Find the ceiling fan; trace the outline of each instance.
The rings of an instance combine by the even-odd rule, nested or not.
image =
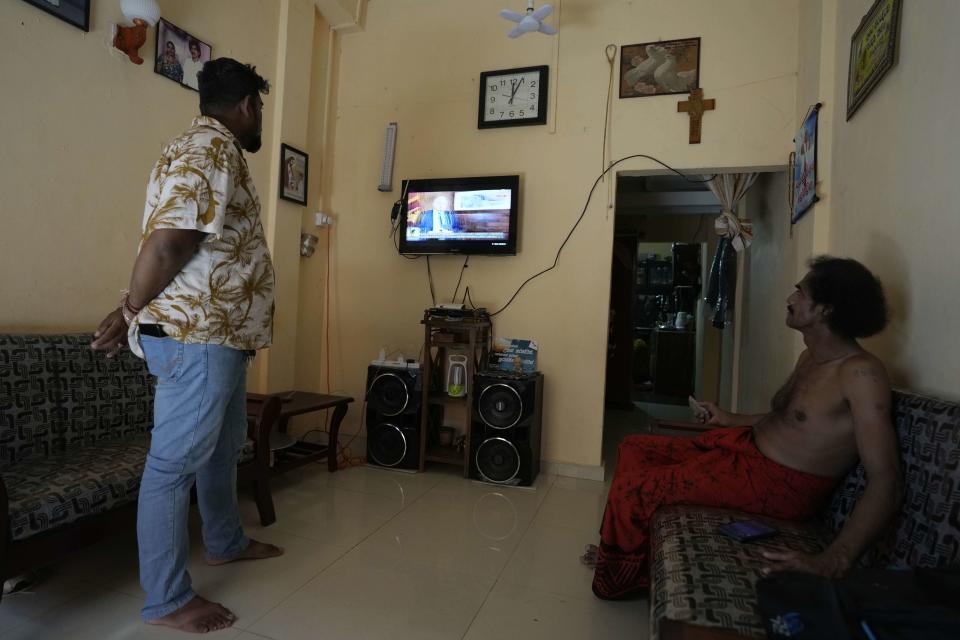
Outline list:
[[[534,0],[528,0],[526,14],[521,14],[517,12],[505,9],[500,11],[500,16],[518,24],[517,26],[508,33],[509,38],[517,38],[525,33],[537,31],[549,35],[553,35],[557,33],[557,29],[550,25],[544,23],[543,20],[553,12],[553,7],[549,4],[545,4],[534,11]]]

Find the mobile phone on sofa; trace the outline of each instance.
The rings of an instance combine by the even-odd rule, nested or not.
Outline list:
[[[741,542],[748,542],[768,538],[774,536],[779,532],[776,528],[755,520],[743,520],[739,521],[735,521],[719,526],[717,530],[720,534]]]

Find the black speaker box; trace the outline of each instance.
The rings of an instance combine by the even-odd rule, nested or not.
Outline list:
[[[367,461],[371,465],[408,470],[419,470],[420,446],[420,419],[422,384],[421,371],[416,369],[372,365],[368,368],[366,401]]]
[[[470,476],[475,479],[498,484],[531,486],[539,472],[543,391],[543,374],[537,373],[527,375],[486,372],[476,374],[473,387],[473,411],[471,431],[470,462]]]

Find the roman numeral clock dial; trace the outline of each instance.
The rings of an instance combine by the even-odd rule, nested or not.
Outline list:
[[[480,97],[478,115],[478,128],[485,128],[545,124],[548,88],[548,65],[513,69],[483,72],[480,77]]]

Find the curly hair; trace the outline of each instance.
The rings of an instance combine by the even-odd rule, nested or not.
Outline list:
[[[242,63],[230,58],[218,58],[206,62],[198,75],[198,85],[200,97],[200,110],[203,115],[212,115],[225,108],[231,107],[250,95],[265,94],[269,93],[269,82],[258,74],[254,66]]]
[[[809,262],[810,272],[807,281],[811,298],[815,303],[828,306],[832,309],[826,320],[828,326],[834,333],[849,339],[868,337],[880,332],[888,322],[888,310],[882,284],[864,265],[853,259],[838,258],[824,255],[814,258]]]

